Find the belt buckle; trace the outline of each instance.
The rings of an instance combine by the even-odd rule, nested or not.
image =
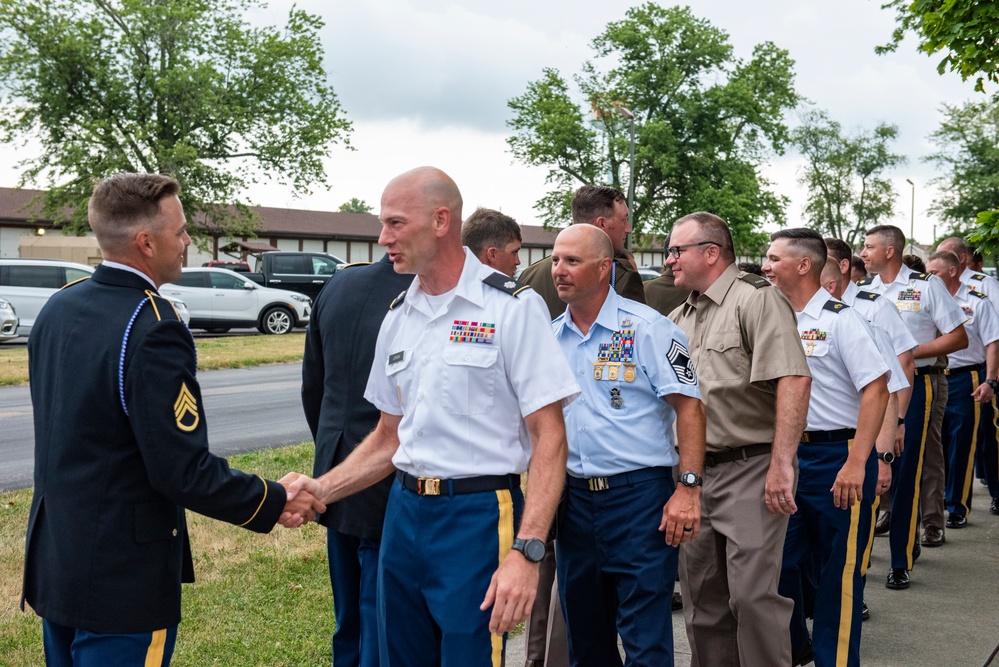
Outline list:
[[[589,490],[594,492],[606,490],[610,488],[607,477],[595,477],[587,479]]]
[[[951,369],[949,368],[946,368],[942,369],[942,374],[946,376],[949,376],[951,373]]]
[[[440,492],[441,478],[418,477],[417,480],[417,492],[419,495],[430,496],[439,496]]]

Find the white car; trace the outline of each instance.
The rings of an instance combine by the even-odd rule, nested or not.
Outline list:
[[[95,269],[91,266],[63,260],[24,258],[2,258],[0,262],[0,299],[9,303],[16,312],[19,320],[16,330],[18,336],[28,336],[38,314],[51,296],[68,284],[91,276]],[[178,314],[186,324],[189,320],[189,314],[186,306],[182,301],[168,297],[172,301]],[[2,329],[6,334],[6,324]]]
[[[200,267],[184,269],[181,277],[176,282],[162,285],[159,291],[165,297],[184,300],[190,312],[190,328],[203,329],[212,333],[223,333],[234,327],[256,327],[264,334],[284,334],[296,327],[303,327],[308,324],[311,314],[312,300],[305,295],[289,291],[263,287],[235,272],[221,268]]]
[[[7,300],[0,299],[0,341],[9,340],[17,337],[18,324],[19,320],[13,307]]]

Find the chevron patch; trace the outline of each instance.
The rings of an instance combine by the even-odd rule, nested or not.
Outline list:
[[[197,401],[187,387],[185,382],[182,386],[174,405],[175,420],[178,428],[185,432],[191,432],[198,426],[200,419],[198,412]]]

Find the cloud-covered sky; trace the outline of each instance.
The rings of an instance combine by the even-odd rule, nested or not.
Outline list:
[[[510,0],[495,2],[428,0],[380,0],[373,2],[298,0],[299,7],[323,17],[326,23],[322,35],[330,78],[355,129],[352,139],[356,152],[336,148],[327,168],[332,188],[298,200],[279,187],[254,188],[254,204],[332,210],[353,196],[377,207],[381,191],[388,179],[414,166],[430,163],[447,171],[462,189],[468,213],[477,205],[501,208],[524,224],[536,224],[532,204],[545,193],[545,170],[515,164],[506,147],[507,100],[524,92],[529,81],[539,78],[544,67],[554,67],[569,79],[593,53],[589,43],[611,21],[620,20],[636,1],[606,0]],[[880,8],[880,0],[758,0],[699,0],[691,4],[693,13],[727,32],[739,58],[749,58],[754,45],[769,39],[796,59],[796,89],[849,131],[886,122],[900,126],[900,137],[894,148],[910,162],[892,174],[900,199],[895,224],[909,228],[911,190],[905,179],[916,182],[916,237],[928,242],[933,224],[926,211],[932,193],[926,182],[936,174],[919,159],[933,148],[925,139],[939,124],[941,103],[959,103],[980,94],[954,74],[937,75],[936,60],[915,52],[915,42],[909,37],[895,54],[877,57],[872,49],[888,40],[894,27],[893,13]],[[789,225],[799,224],[805,194],[796,181],[800,160],[792,154],[774,160],[765,170],[780,192],[793,198],[787,217]],[[267,10],[250,15],[252,22],[284,23],[289,4],[274,0]],[[0,170],[0,183],[11,185],[14,179]]]

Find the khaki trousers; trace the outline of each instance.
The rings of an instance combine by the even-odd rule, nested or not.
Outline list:
[[[945,525],[945,486],[946,482],[945,459],[942,441],[942,425],[948,397],[948,386],[947,377],[941,374],[929,376],[933,394],[931,406],[931,416],[927,432],[920,489],[920,510],[923,529],[930,526],[943,530]]]

